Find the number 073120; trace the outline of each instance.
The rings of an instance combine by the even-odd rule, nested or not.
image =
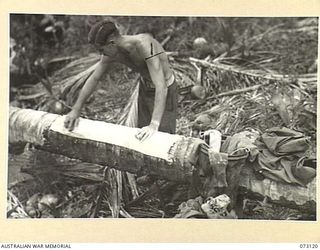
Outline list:
[[[299,247],[302,249],[317,249],[318,248],[318,244],[299,244]]]

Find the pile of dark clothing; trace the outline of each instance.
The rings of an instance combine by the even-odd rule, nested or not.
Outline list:
[[[201,145],[202,149],[200,151],[198,162],[200,169],[199,175],[201,178],[202,188],[201,197],[216,197],[219,195],[224,194],[231,198],[229,208],[233,209],[237,201],[238,189],[243,168],[251,169],[257,179],[263,180],[265,178],[292,185],[298,185],[304,187],[316,177],[316,160],[307,157],[310,147],[309,138],[300,132],[283,127],[275,127],[267,130],[262,134],[254,130],[240,132],[228,137],[225,137],[222,141],[220,150],[215,150],[207,144]]]
[[[221,152],[229,155],[233,155],[238,151],[244,149],[248,151],[247,164],[254,169],[256,174],[276,181],[305,186],[316,176],[315,161],[306,157],[306,153],[309,149],[310,145],[307,137],[303,133],[283,127],[275,127],[267,130],[260,136],[257,132],[245,131],[236,134],[226,139],[221,148]]]
[[[254,165],[255,170],[262,174],[264,176],[273,180],[287,182],[285,183],[298,184],[304,186],[312,180],[316,175],[315,163],[312,165],[312,159],[307,159],[306,153],[310,147],[308,137],[305,137],[303,133],[286,128],[272,128],[266,131],[256,142],[259,152],[257,160]]]

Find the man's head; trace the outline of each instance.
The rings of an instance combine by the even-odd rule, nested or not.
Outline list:
[[[113,22],[107,20],[103,20],[93,25],[88,35],[88,39],[89,43],[95,46],[101,53],[106,54],[112,53],[114,45],[114,40],[118,35],[119,37],[119,32],[117,28]]]
[[[119,32],[117,28],[113,22],[107,20],[103,20],[103,21],[98,22],[92,26],[90,31],[88,35],[88,40],[90,44],[101,46],[105,45],[108,39],[113,36],[118,35],[119,35]]]

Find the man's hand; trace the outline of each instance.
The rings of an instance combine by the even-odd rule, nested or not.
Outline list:
[[[149,126],[146,126],[140,129],[140,131],[136,134],[136,138],[142,142],[143,141],[150,137],[157,131],[158,131],[159,125],[159,123],[157,122],[151,122]]]
[[[79,120],[80,112],[73,110],[69,112],[65,118],[64,124],[65,128],[69,130],[70,131],[72,131],[78,124]]]

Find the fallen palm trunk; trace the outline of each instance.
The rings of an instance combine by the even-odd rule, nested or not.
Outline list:
[[[156,133],[148,140],[142,142],[134,138],[139,129],[97,121],[93,121],[85,119],[81,119],[76,129],[71,133],[63,127],[64,117],[40,111],[16,108],[10,107],[9,129],[9,143],[22,142],[29,142],[38,146],[42,149],[53,153],[60,154],[87,162],[103,165],[120,170],[140,175],[146,173],[158,176],[168,180],[179,181],[185,181],[192,176],[195,162],[188,162],[190,155],[195,155],[195,151],[199,144],[199,139],[193,138],[189,138],[160,132]],[[186,158],[186,155],[178,156],[185,153],[184,152],[187,147],[190,151]]]
[[[168,180],[182,182],[187,182],[191,180],[196,170],[197,164],[197,160],[200,150],[201,140],[194,138],[188,138],[178,135],[172,135],[160,132],[156,133],[149,139],[143,142],[138,141],[135,137],[137,129],[103,122],[81,119],[77,128],[72,132],[67,131],[63,125],[64,117],[44,112],[10,107],[9,123],[9,142],[30,142],[49,152],[60,154],[73,158],[92,163],[103,165],[120,170],[127,171],[138,175],[147,173]],[[297,186],[278,183],[266,179],[263,181],[257,180],[253,175],[243,170],[240,179],[240,186],[253,192],[270,198],[281,203],[290,204],[300,207],[306,204],[313,209],[315,209],[316,195],[316,183],[315,178],[306,188]]]
[[[316,211],[316,177],[305,187],[295,185],[285,184],[281,182],[277,182],[273,180],[266,178],[262,180],[258,180],[251,169],[245,168],[244,167],[239,184],[240,188],[240,192],[244,192],[246,194],[250,193],[255,196],[262,198],[268,197],[268,199],[274,203],[284,206],[295,208],[299,209],[306,212],[315,213]]]

